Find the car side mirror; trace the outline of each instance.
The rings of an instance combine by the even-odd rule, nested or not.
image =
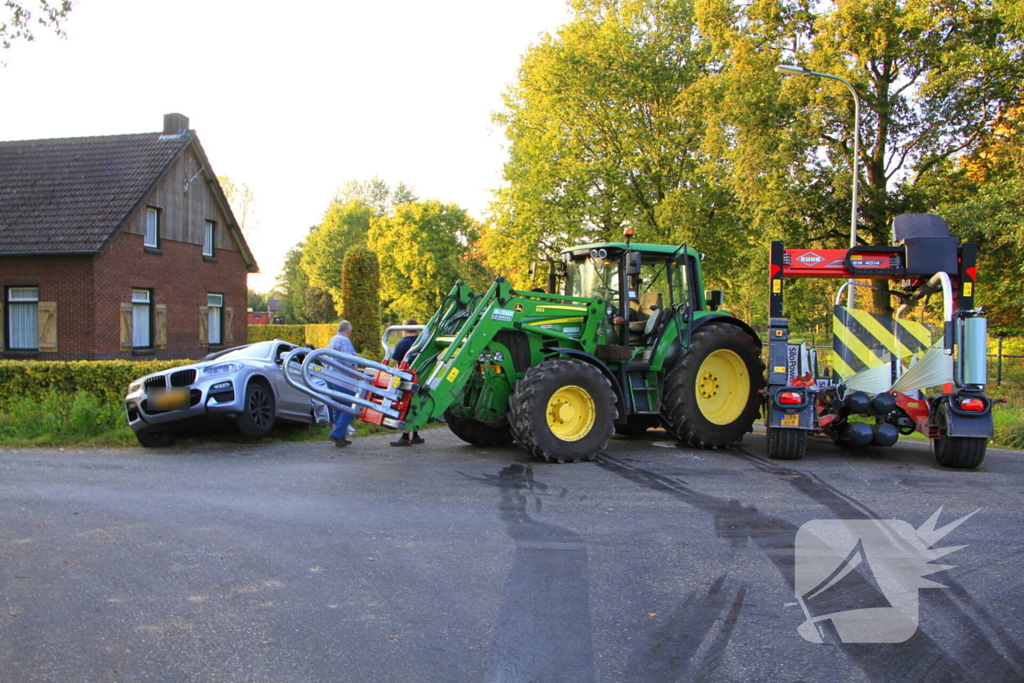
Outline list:
[[[706,304],[709,310],[716,310],[724,305],[724,290],[711,290],[705,293]]]

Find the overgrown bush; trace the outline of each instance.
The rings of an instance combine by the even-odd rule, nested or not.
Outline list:
[[[342,280],[344,316],[353,325],[352,342],[357,352],[366,352],[379,346],[381,334],[380,327],[379,293],[380,285],[380,267],[376,253],[363,246],[357,246],[350,249],[345,256]]]

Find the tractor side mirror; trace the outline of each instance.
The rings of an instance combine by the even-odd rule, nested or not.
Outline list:
[[[706,305],[709,310],[716,310],[724,305],[724,290],[710,290],[705,293]]]
[[[627,276],[640,274],[641,270],[641,262],[642,254],[639,252],[628,252],[628,262],[626,266],[626,274]]]

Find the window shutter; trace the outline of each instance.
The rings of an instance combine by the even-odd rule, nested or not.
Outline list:
[[[124,302],[120,304],[120,346],[122,349],[131,350],[133,346],[133,304],[130,302]]]
[[[226,307],[223,312],[224,328],[223,332],[225,344],[230,345],[234,345],[233,324],[233,307]]]
[[[4,302],[0,301],[0,351],[6,350],[5,342],[6,338],[4,331],[4,327],[6,320],[6,314],[3,303]]]
[[[208,324],[209,306],[202,306],[199,310],[199,340],[200,346],[208,346]]]
[[[38,324],[38,339],[37,343],[39,351],[53,353],[57,351],[57,306],[56,302],[38,302],[37,306]]]
[[[166,304],[156,304],[154,310],[155,318],[154,322],[155,340],[155,347],[158,349],[166,348],[167,344],[166,323],[166,318],[167,308]]]

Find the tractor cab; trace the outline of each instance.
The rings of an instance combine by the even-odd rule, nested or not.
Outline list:
[[[609,338],[623,346],[647,346],[655,339],[674,311],[683,311],[696,305],[692,291],[699,291],[699,270],[697,254],[689,249],[660,245],[617,243],[601,243],[576,247],[563,252],[562,259],[565,266],[564,295],[601,300],[605,303]]]

